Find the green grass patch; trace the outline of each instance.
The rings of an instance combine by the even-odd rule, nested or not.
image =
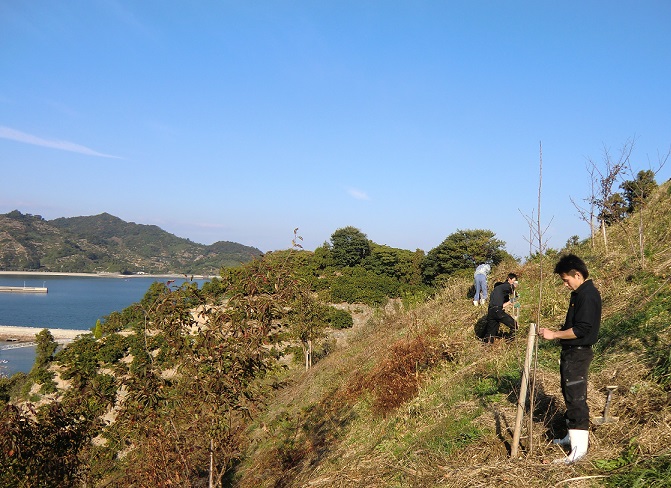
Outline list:
[[[416,425],[417,429],[410,428],[402,423],[394,422],[388,424],[383,437],[374,448],[377,452],[390,454],[395,459],[412,459],[418,451],[424,456],[431,455],[438,457],[448,457],[454,452],[482,438],[485,432],[474,423],[477,413],[471,413],[465,417],[445,417],[432,424],[431,428],[421,430],[421,425]]]
[[[607,460],[597,460],[593,462],[595,466],[611,474],[604,481],[605,486],[620,487],[624,486],[632,488],[659,488],[671,486],[671,453],[643,459],[638,456],[638,449],[635,443],[631,443],[619,458]]]
[[[458,418],[447,418],[437,424],[429,431],[421,436],[418,440],[419,447],[444,457],[448,457],[454,452],[478,441],[484,435],[484,431],[474,424],[474,417],[473,416]]]
[[[469,391],[475,396],[480,399],[489,402],[500,402],[507,398],[514,392],[520,381],[520,375],[515,372],[509,372],[501,376],[479,377],[473,378],[473,383],[469,385]]]

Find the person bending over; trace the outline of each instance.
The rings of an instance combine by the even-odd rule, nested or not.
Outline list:
[[[474,305],[484,305],[488,295],[487,284],[487,276],[490,272],[491,268],[489,264],[482,264],[476,267],[474,274],[474,282],[475,292],[473,302]]]
[[[512,337],[517,329],[517,324],[514,318],[504,310],[511,304],[510,297],[514,292],[517,282],[517,275],[513,273],[509,273],[505,282],[494,287],[490,295],[486,326],[483,335],[482,340],[487,343],[492,343],[495,338],[502,337],[498,332],[501,322],[510,328],[510,336]]]

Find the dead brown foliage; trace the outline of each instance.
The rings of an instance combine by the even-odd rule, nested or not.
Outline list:
[[[421,335],[400,339],[391,345],[387,354],[370,372],[357,378],[358,389],[371,392],[373,399],[372,406],[375,414],[385,416],[416,395],[421,382],[421,373],[435,364],[443,358],[451,358],[450,352],[440,345],[437,340],[439,336],[437,328],[429,328]]]

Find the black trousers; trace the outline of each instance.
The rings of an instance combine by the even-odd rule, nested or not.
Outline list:
[[[500,337],[499,332],[499,324],[502,323],[508,326],[511,331],[511,336],[516,330],[516,324],[514,318],[505,312],[501,306],[491,306],[488,308],[487,323],[484,332],[483,339],[490,342],[495,337]]]
[[[593,358],[593,350],[589,347],[575,348],[563,349],[560,358],[560,369],[562,393],[565,401],[566,407],[565,417],[569,429],[589,430],[589,408],[587,402],[587,387],[588,371]]]

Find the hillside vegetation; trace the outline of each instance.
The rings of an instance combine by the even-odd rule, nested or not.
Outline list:
[[[422,305],[404,304],[382,310],[348,338],[347,346],[324,359],[313,369],[294,377],[259,417],[250,433],[251,443],[241,464],[235,469],[234,487],[308,486],[312,487],[361,486],[473,487],[514,486],[671,486],[671,246],[671,187],[668,182],[655,193],[642,212],[609,227],[609,250],[597,239],[593,248],[588,241],[568,250],[583,255],[603,296],[604,312],[601,337],[596,348],[588,398],[592,416],[602,416],[606,398],[605,386],[617,385],[609,413],[620,418],[616,423],[592,426],[588,459],[573,466],[551,464],[564,453],[550,439],[563,433],[563,407],[558,368],[559,347],[553,342],[540,341],[533,371],[533,408],[526,412],[519,459],[509,458],[529,323],[538,321],[547,328],[560,324],[566,312],[569,291],[551,274],[557,254],[554,250],[521,266],[512,261],[502,262],[492,275],[501,280],[510,270],[519,273],[521,285],[521,328],[514,343],[501,342],[489,348],[476,341],[473,327],[484,312],[466,299],[471,277],[453,279],[435,298]],[[637,256],[639,223],[644,223],[645,251],[644,262]],[[543,295],[539,316],[538,294],[542,286]]]
[[[554,249],[532,257],[523,265],[504,254],[498,254],[489,285],[514,270],[520,277],[520,330],[513,341],[482,345],[473,330],[486,311],[471,302],[472,270],[452,269],[448,251],[465,236],[493,238],[479,232],[458,232],[426,256],[373,245],[355,266],[344,261],[362,252],[334,253],[364,241],[354,228],[335,236],[347,244],[308,252],[296,250],[274,253],[227,271],[200,290],[192,282],[175,289],[156,282],[140,303],[110,316],[94,330],[58,354],[47,334],[39,338],[37,361],[31,373],[0,381],[2,399],[0,480],[8,486],[145,486],[318,487],[671,486],[671,230],[671,185],[668,181],[626,218],[612,221],[607,229],[608,241],[572,242],[567,250],[583,257],[603,298],[603,322],[590,377],[588,400],[593,418],[603,414],[606,386],[617,385],[609,413],[620,420],[591,428],[588,458],[573,465],[551,464],[564,453],[550,439],[562,433],[563,407],[558,368],[559,346],[552,342],[539,341],[532,372],[533,382],[517,460],[510,457],[529,323],[554,328],[564,319],[569,292],[551,272],[559,252]],[[391,292],[387,301],[360,291],[362,282]],[[396,271],[405,281],[390,282],[387,277]]]
[[[237,266],[263,254],[258,249],[233,242],[218,242],[211,245],[203,245],[173,235],[153,225],[130,223],[106,213],[94,216],[61,218],[48,221],[37,215],[24,214],[14,211],[0,216],[0,270],[21,271],[144,273],[168,273],[217,275],[221,267]]]

